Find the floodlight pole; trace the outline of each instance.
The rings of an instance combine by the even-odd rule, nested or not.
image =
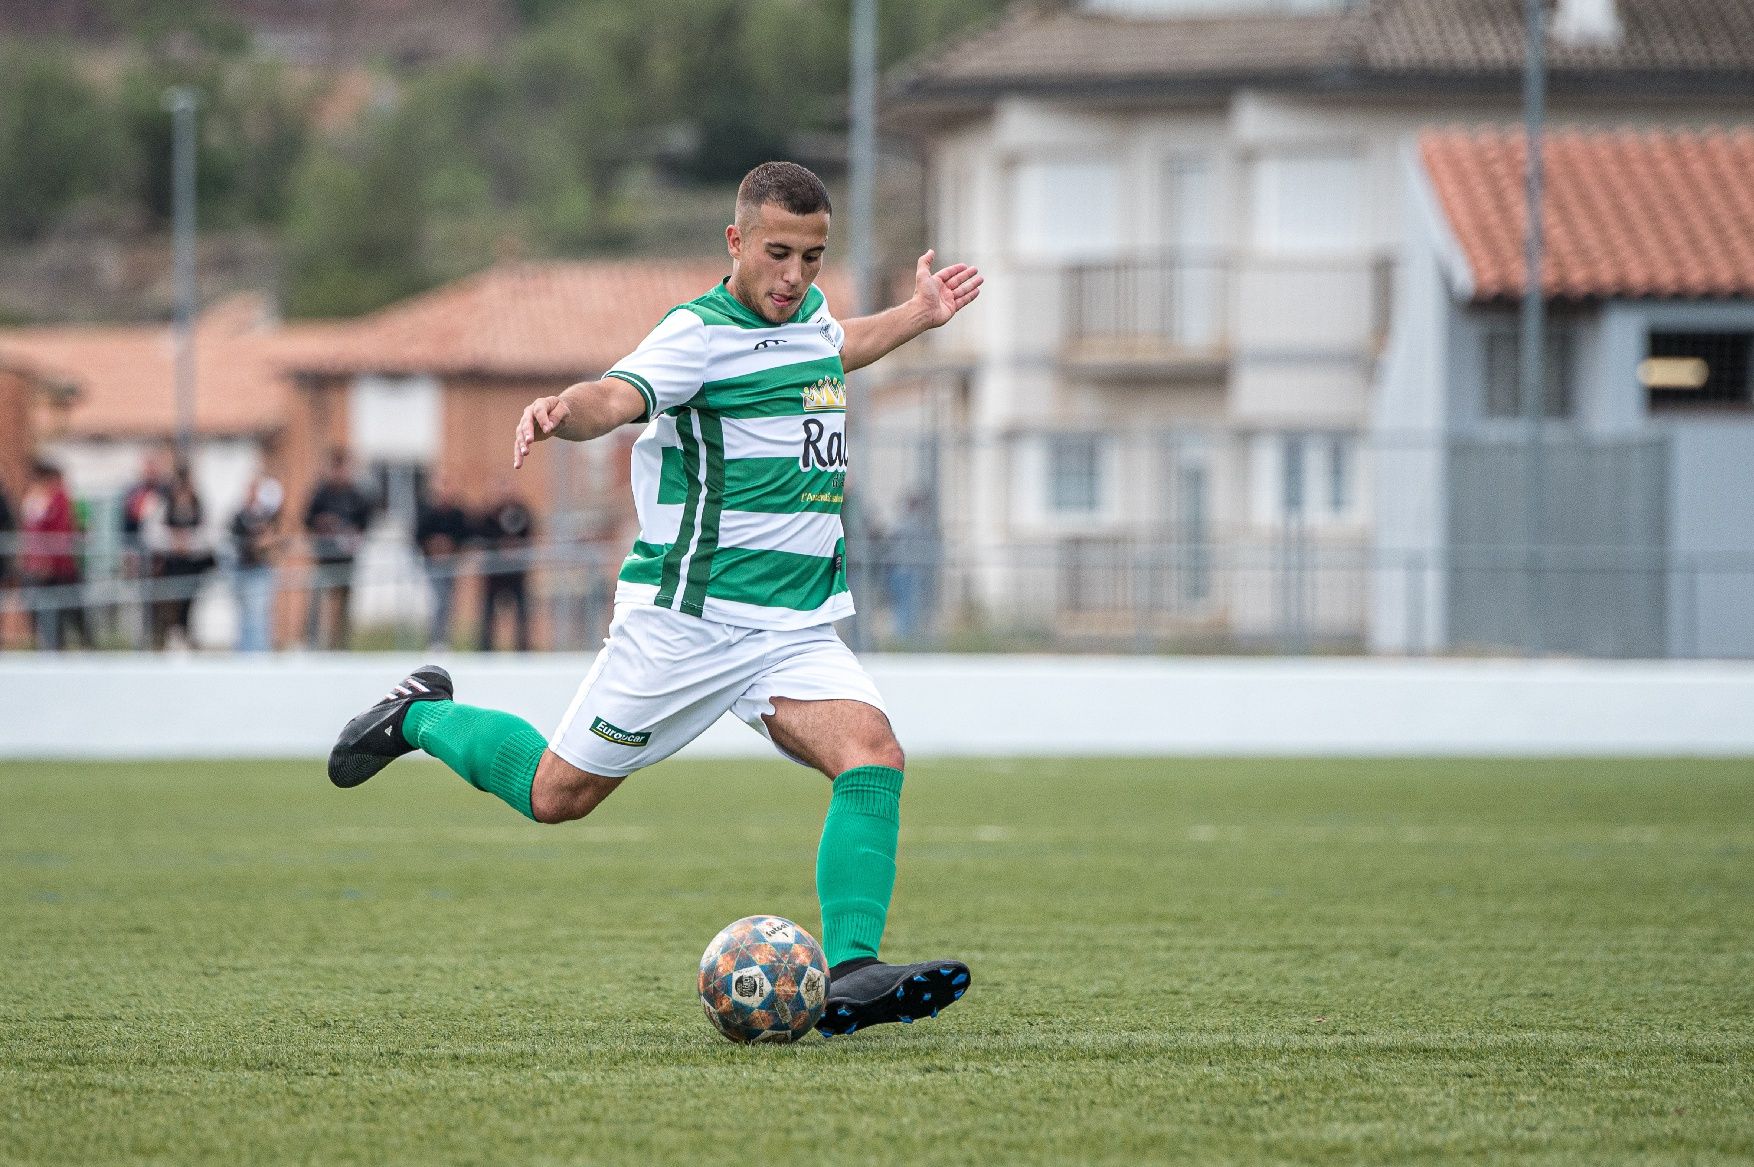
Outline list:
[[[177,457],[185,465],[191,459],[195,421],[195,372],[193,328],[196,306],[196,157],[195,122],[197,95],[194,87],[176,86],[166,91],[163,104],[173,114],[173,231],[175,310],[175,417]]]
[[[850,33],[849,222],[848,240],[852,271],[854,302],[852,315],[864,315],[880,310],[874,240],[874,219],[876,156],[876,112],[877,0],[852,0]],[[859,514],[849,498],[844,507],[851,542],[857,543],[859,591],[868,593],[872,575],[868,562],[872,549],[856,521]],[[854,651],[865,651],[872,645],[867,620],[855,619],[849,630]]]
[[[867,314],[879,310],[874,241],[874,218],[876,155],[875,109],[876,89],[877,0],[854,0],[851,16],[851,69],[849,167],[850,196],[849,243],[855,287],[855,314]]]
[[[1543,598],[1546,590],[1538,550],[1543,533],[1545,501],[1543,427],[1546,405],[1545,297],[1543,283],[1543,152],[1546,94],[1546,0],[1525,0],[1526,36],[1524,91],[1525,143],[1525,278],[1520,317],[1519,388],[1527,432],[1526,484],[1527,652],[1538,655],[1544,651]]]

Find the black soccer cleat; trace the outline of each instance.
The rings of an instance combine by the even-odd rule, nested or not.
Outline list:
[[[825,1011],[816,1028],[826,1036],[846,1035],[873,1025],[891,1022],[909,1023],[922,1018],[933,1017],[963,996],[972,981],[968,967],[960,961],[947,960],[899,966],[870,961],[842,963],[832,970]]]
[[[414,747],[403,737],[402,728],[408,708],[416,701],[452,700],[454,691],[451,677],[445,669],[436,665],[425,665],[400,682],[381,700],[349,721],[342,731],[328,758],[328,776],[336,787],[349,788],[362,784],[380,771],[396,758],[413,751]]]

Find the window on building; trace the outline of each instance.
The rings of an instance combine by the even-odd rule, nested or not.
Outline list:
[[[1030,260],[1065,261],[1096,258],[1116,253],[1122,241],[1119,165],[1111,161],[1091,158],[1070,158],[1020,162],[1013,171],[1012,246],[1017,255]]]
[[[1301,254],[1360,250],[1367,244],[1365,207],[1367,178],[1363,157],[1351,151],[1339,150],[1268,153],[1257,158],[1253,169],[1254,245],[1265,251]]]
[[[1181,552],[1178,575],[1180,596],[1185,602],[1196,603],[1208,599],[1212,589],[1212,570],[1209,523],[1209,482],[1207,469],[1203,464],[1189,463],[1179,467],[1176,514]]]
[[[1265,524],[1328,524],[1355,521],[1358,493],[1357,476],[1359,472],[1358,435],[1349,433],[1292,432],[1257,435],[1252,444],[1251,471],[1251,510],[1255,521]]]
[[[1280,513],[1287,519],[1300,519],[1304,517],[1306,476],[1306,439],[1301,435],[1289,435],[1283,441],[1281,452],[1282,457],[1281,480],[1282,495]]]
[[[1516,419],[1524,416],[1520,366],[1520,323],[1511,320],[1492,324],[1485,334],[1484,361],[1487,417],[1499,419]],[[1549,320],[1545,334],[1545,416],[1553,420],[1573,416],[1575,402],[1575,337],[1573,328],[1564,322]]]
[[[1212,166],[1208,158],[1192,155],[1179,155],[1166,160],[1163,175],[1163,234],[1166,247],[1177,254],[1210,252],[1215,249],[1218,237]]]
[[[1747,407],[1754,402],[1754,332],[1677,332],[1652,332],[1649,337],[1647,358],[1638,367],[1639,382],[1647,389],[1649,407],[1654,410],[1696,407]]]
[[[390,377],[363,375],[355,378],[350,392],[349,436],[353,454],[364,462],[428,462],[436,457],[440,449],[442,421],[442,396],[438,380],[429,376]]]
[[[1061,516],[1096,514],[1102,507],[1104,458],[1103,439],[1097,435],[1081,434],[1052,435],[1048,440],[1048,498],[1050,511]]]
[[[1352,489],[1351,482],[1352,467],[1351,446],[1354,439],[1339,435],[1332,435],[1326,440],[1327,468],[1327,509],[1330,514],[1337,516],[1346,514],[1351,508]]]
[[[974,196],[974,183],[966,172],[966,168],[952,161],[944,164],[936,184],[938,196],[936,220],[932,227],[934,238],[942,241],[937,244],[940,254],[971,254],[975,249],[969,207]]]
[[[1163,177],[1162,234],[1169,261],[1165,276],[1163,318],[1151,331],[1160,331],[1170,342],[1187,345],[1207,345],[1218,339],[1223,278],[1212,165],[1206,157],[1178,156],[1167,160]]]

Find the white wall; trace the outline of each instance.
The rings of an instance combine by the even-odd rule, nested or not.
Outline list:
[[[1754,304],[1665,302],[1614,305],[1603,346],[1621,374],[1614,383],[1652,430],[1664,434],[1670,442],[1669,557],[1678,570],[1670,576],[1669,641],[1675,653],[1740,656],[1754,654],[1754,573],[1746,568],[1754,537],[1754,417],[1736,409],[1651,411],[1631,370],[1645,354],[1649,331],[1668,329],[1720,329],[1733,332],[1754,329]]]
[[[1225,755],[1545,755],[1754,756],[1754,664],[1703,662],[1578,662],[875,656],[866,661],[889,703],[899,735],[913,756]],[[244,659],[81,655],[52,658],[11,655],[0,659],[0,757],[306,757],[316,766],[341,725],[419,661],[411,657],[365,655],[286,657],[262,664]],[[591,662],[586,656],[456,657],[449,661],[464,701],[513,710],[551,732]],[[723,719],[684,756],[766,755],[768,745],[742,725]]]
[[[1403,194],[1410,231],[1395,273],[1393,318],[1387,347],[1378,369],[1371,414],[1371,433],[1376,460],[1371,511],[1374,576],[1366,634],[1370,651],[1413,654],[1440,650],[1446,642],[1445,500],[1447,467],[1443,445],[1452,398],[1454,354],[1450,342],[1457,303],[1471,295],[1471,278],[1460,250],[1438,208],[1435,195],[1412,150],[1403,155]]]

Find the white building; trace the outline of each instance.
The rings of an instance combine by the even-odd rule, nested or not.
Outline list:
[[[1425,126],[1515,121],[1520,100],[1522,0],[1088,0],[1029,9],[907,70],[888,89],[885,118],[915,139],[927,165],[931,239],[942,257],[978,263],[988,280],[978,308],[932,338],[915,379],[884,386],[882,432],[967,427],[968,442],[877,451],[881,484],[936,493],[947,547],[965,549],[962,599],[1069,633],[1176,643],[1177,637],[1362,642],[1367,621],[1372,448],[1365,438],[1392,306],[1392,271],[1404,248],[1403,156]],[[1549,103],[1555,122],[1600,126],[1733,124],[1754,119],[1754,25],[1742,0],[1559,0]]]
[[[1547,316],[1544,418],[1537,450],[1520,392],[1518,302],[1524,290],[1521,134],[1496,132],[1427,133],[1406,161],[1410,228],[1376,413],[1382,481],[1417,484],[1383,492],[1377,503],[1371,643],[1385,651],[1482,651],[1531,645],[1543,651],[1600,656],[1754,656],[1754,276],[1754,128],[1728,133],[1561,132],[1545,143],[1547,257],[1542,267]]]

